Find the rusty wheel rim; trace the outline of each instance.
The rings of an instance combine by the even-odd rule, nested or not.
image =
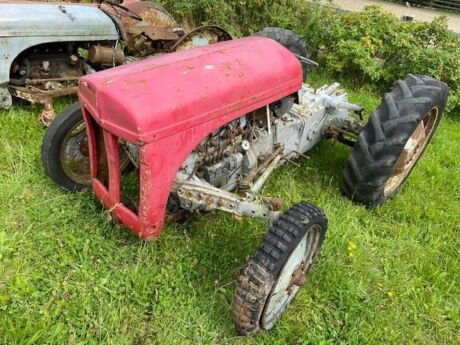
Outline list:
[[[74,126],[67,134],[64,139],[60,149],[60,161],[63,172],[68,178],[77,183],[84,185],[91,185],[90,159],[88,143],[86,131],[86,125],[83,120]],[[122,172],[128,167],[131,161],[124,149],[119,146],[119,150],[120,168]]]
[[[391,174],[384,187],[384,196],[387,197],[393,195],[408,176],[427,146],[433,134],[439,119],[440,113],[439,107],[433,107],[426,115],[413,132],[404,147],[402,152],[396,161],[395,165],[393,166]]]
[[[320,225],[314,224],[303,237],[290,255],[283,266],[273,287],[262,315],[261,322],[265,329],[271,329],[283,312],[293,299],[301,287],[307,283],[306,275],[314,262],[318,251],[322,229]]]
[[[216,26],[205,26],[197,28],[179,39],[174,45],[171,49],[171,52],[177,52],[187,50],[198,47],[206,46],[212,44],[224,41],[231,40],[232,38],[227,32],[220,28]]]
[[[60,161],[63,172],[67,177],[77,183],[85,185],[89,185],[91,180],[90,173],[90,164],[89,151],[85,124],[83,121],[76,124],[66,135],[61,146],[60,153]]]

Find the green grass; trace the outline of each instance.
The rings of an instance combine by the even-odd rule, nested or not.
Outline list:
[[[274,174],[265,189],[266,194],[284,198],[287,204],[306,200],[323,207],[329,219],[329,229],[321,257],[309,281],[273,331],[246,338],[236,337],[230,314],[230,306],[238,270],[255,250],[266,229],[261,222],[246,219],[240,220],[220,212],[203,215],[184,225],[169,225],[157,242],[144,243],[120,227],[110,223],[107,214],[89,192],[71,195],[60,190],[45,176],[39,154],[43,130],[35,120],[41,109],[20,103],[0,116],[0,279],[0,340],[6,344],[203,344],[285,344],[390,343],[449,344],[460,343],[460,239],[460,123],[448,117],[444,119],[432,143],[400,194],[381,208],[369,210],[348,201],[339,191],[340,178],[349,150],[337,143],[323,142],[309,154],[311,159],[301,161],[301,167],[285,166]],[[363,104],[370,113],[378,104],[381,98],[368,89],[355,88],[350,94],[352,101]],[[315,73],[310,79],[317,87],[332,78]]]

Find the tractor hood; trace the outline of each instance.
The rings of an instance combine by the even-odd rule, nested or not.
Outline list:
[[[45,37],[59,35],[64,41],[67,36],[99,37],[102,40],[116,40],[118,36],[117,28],[109,16],[95,6],[76,5],[66,4],[54,4],[8,3],[4,3],[0,5],[0,37]]]
[[[86,5],[55,4],[9,3],[0,3],[0,108],[8,109],[12,103],[12,98],[8,88],[10,67],[15,58],[23,51],[36,45],[55,42],[79,42],[102,41],[116,41],[120,38],[116,25],[106,13],[94,6]]]
[[[148,143],[178,133],[196,126],[203,128],[204,123],[227,119],[225,123],[235,119],[235,114],[241,116],[296,92],[302,87],[302,73],[301,64],[291,52],[273,40],[257,37],[252,37],[223,42],[175,53],[152,58],[85,76],[80,79],[79,94],[82,103],[102,126],[118,136],[129,141]]]

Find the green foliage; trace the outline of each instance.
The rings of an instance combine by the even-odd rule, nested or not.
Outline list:
[[[372,6],[360,13],[339,13],[332,9],[318,3],[307,5],[301,0],[244,0],[238,1],[210,0],[184,0],[180,1],[162,0],[162,4],[180,21],[193,25],[208,24],[219,24],[236,36],[248,35],[267,26],[277,26],[291,29],[302,35],[306,41],[314,58],[319,60],[328,71],[343,75],[357,82],[371,84],[381,90],[386,89],[397,80],[410,73],[426,74],[440,79],[448,84],[451,89],[449,107],[449,112],[460,111],[460,42],[457,36],[448,30],[446,18],[440,17],[431,23],[417,22],[402,22],[392,15]]]
[[[336,16],[334,22],[329,23],[329,28],[324,36],[316,42],[319,48],[318,55],[329,70],[355,78],[362,82],[374,83],[387,88],[396,80],[402,78],[409,73],[426,74],[437,78],[447,83],[451,88],[450,110],[460,107],[460,43],[458,38],[448,30],[446,18],[441,16],[430,23],[414,22],[402,22],[390,14],[383,12],[377,7],[368,7],[363,13],[348,13]]]
[[[301,21],[303,11],[299,9],[301,3],[297,0],[247,0],[235,1],[213,0],[185,0],[181,1],[165,0],[158,1],[169,10],[179,22],[188,23],[195,26],[209,24],[217,24],[230,31],[236,36],[241,36],[248,35],[267,26],[275,25],[289,28]]]

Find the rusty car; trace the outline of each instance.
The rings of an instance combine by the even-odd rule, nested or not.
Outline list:
[[[162,7],[152,2],[131,0],[120,3],[107,0],[102,0],[96,4],[10,2],[0,2],[0,108],[9,109],[12,104],[12,96],[34,103],[43,104],[45,108],[39,120],[47,127],[54,117],[53,98],[77,93],[78,79],[83,75],[139,60],[155,54],[167,53],[231,39],[230,34],[220,27],[214,26],[200,27],[187,32],[179,26],[171,15]]]

